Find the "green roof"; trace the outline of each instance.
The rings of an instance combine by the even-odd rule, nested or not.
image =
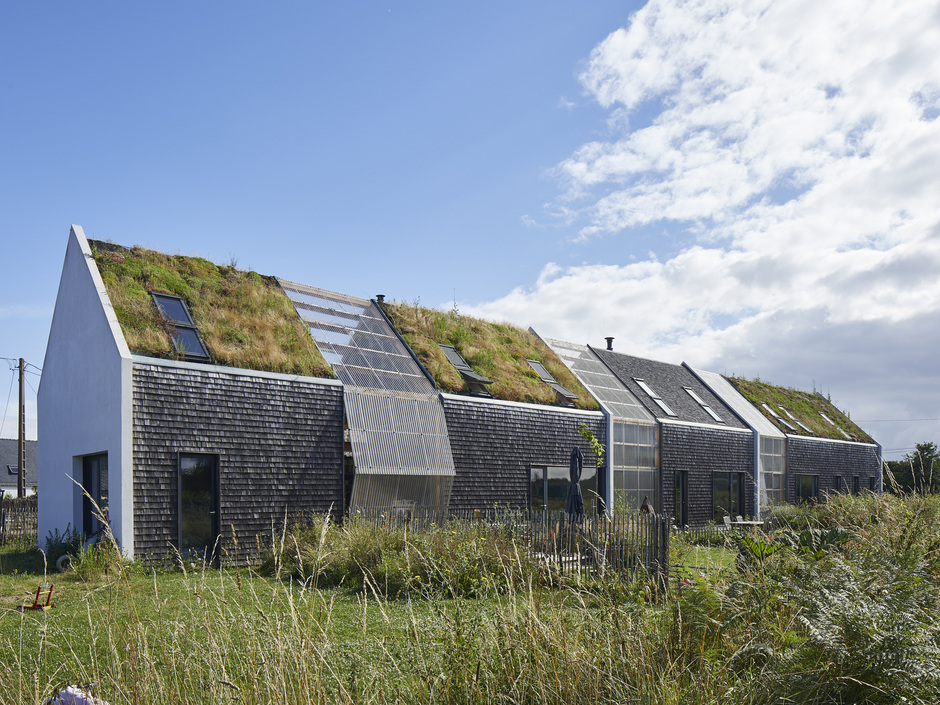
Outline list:
[[[556,354],[535,335],[509,323],[495,323],[459,314],[455,311],[446,312],[398,302],[384,302],[383,309],[399,332],[431,375],[441,390],[453,393],[470,393],[466,383],[441,350],[439,344],[453,345],[475,372],[493,381],[486,389],[496,399],[551,405],[559,405],[556,392],[538,377],[525,360],[532,359],[541,362],[558,383],[576,395],[575,406],[582,409],[598,410],[599,406]]]
[[[92,240],[89,244],[127,344],[132,352],[152,357],[177,358],[170,335],[173,329],[160,315],[149,292],[177,295],[185,300],[198,330],[209,350],[213,363],[233,367],[318,377],[333,377],[332,371],[318,350],[293,305],[274,278],[240,270],[233,266],[220,266],[199,257],[167,255],[137,246],[130,248]]]
[[[853,440],[862,442],[873,443],[873,439],[850,419],[848,415],[834,406],[826,397],[814,392],[808,392],[772,385],[760,380],[750,380],[734,377],[727,377],[728,381],[772,423],[784,433],[842,440]],[[774,415],[776,414],[793,427],[789,428]],[[774,413],[769,412],[763,404],[770,406]],[[827,422],[823,415],[833,422]]]

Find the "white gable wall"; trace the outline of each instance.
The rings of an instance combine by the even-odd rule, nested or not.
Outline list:
[[[38,537],[41,545],[51,530],[65,531],[67,525],[82,527],[82,458],[87,455],[108,452],[109,516],[114,535],[126,555],[133,558],[133,499],[131,421],[131,357],[81,226],[73,225],[69,237],[38,393],[38,467],[39,499]]]

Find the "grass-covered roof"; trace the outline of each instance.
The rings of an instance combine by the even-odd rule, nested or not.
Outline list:
[[[273,278],[240,270],[233,266],[220,266],[199,257],[167,255],[137,246],[131,248],[90,240],[93,255],[130,351],[143,355],[168,358],[177,357],[171,339],[171,329],[158,312],[149,292],[173,294],[184,299],[215,364],[251,369],[319,377],[333,377],[332,371],[318,350],[291,302]]]
[[[527,359],[539,360],[559,383],[578,396],[574,403],[577,408],[599,410],[597,403],[576,379],[556,354],[534,335],[509,323],[494,323],[460,314],[455,310],[445,312],[397,302],[387,303],[382,305],[393,324],[443,391],[455,393],[468,393],[467,385],[439,348],[439,344],[453,345],[475,372],[494,381],[486,388],[495,399],[553,405],[558,403],[555,391],[542,381],[527,363]]]
[[[864,442],[873,442],[872,438],[851,420],[848,415],[837,408],[826,397],[814,392],[808,392],[772,385],[760,380],[750,380],[729,376],[728,381],[765,416],[768,420],[785,433],[820,437],[841,440],[848,440],[839,430],[843,431],[853,440]],[[763,407],[761,403],[766,403],[772,407],[797,430],[788,429]],[[784,410],[788,411],[798,420],[810,429],[812,433],[808,433],[790,418]],[[820,414],[823,414],[831,420],[835,426],[827,422]]]

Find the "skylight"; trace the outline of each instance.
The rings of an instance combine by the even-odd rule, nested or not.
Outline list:
[[[678,416],[644,380],[640,378],[633,378],[634,382],[669,416]]]
[[[542,364],[538,360],[527,359],[527,363],[538,375],[541,381],[549,385],[562,397],[570,402],[577,398],[577,396],[558,383],[555,379]]]
[[[689,395],[694,400],[717,422],[721,423],[725,423],[721,417],[692,389],[689,387],[682,387]]]
[[[191,315],[185,302],[181,297],[155,292],[150,292],[152,299],[165,320],[172,324],[173,328],[172,334],[174,346],[177,353],[187,360],[203,362],[210,362],[210,357],[208,351],[197,330]]]
[[[448,360],[457,370],[461,375],[469,387],[471,394],[482,396],[491,396],[483,385],[488,385],[493,383],[493,381],[474,372],[470,366],[459,353],[454,346],[439,344],[439,346],[444,353]]]
[[[818,412],[821,417],[827,422],[838,430],[842,436],[849,440],[852,440],[852,437],[848,434],[841,428],[832,420],[822,412]]]
[[[789,410],[782,406],[779,408],[793,421],[799,426],[809,433],[812,433],[811,429],[804,424],[792,414]]]
[[[773,408],[765,402],[761,402],[763,407],[773,418],[792,431],[797,431],[796,427],[791,424],[787,421]]]

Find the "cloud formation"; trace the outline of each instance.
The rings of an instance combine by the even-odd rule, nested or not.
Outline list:
[[[535,284],[473,309],[476,314],[528,323],[550,335],[589,343],[614,334],[621,350],[802,387],[811,381],[839,383],[841,400],[857,418],[940,418],[937,395],[923,395],[923,384],[940,387],[932,359],[940,335],[911,335],[918,325],[940,323],[940,51],[940,7],[932,3],[691,0],[652,0],[593,50],[580,79],[589,97],[608,111],[607,139],[586,143],[556,167],[561,192],[549,210],[561,214],[582,242],[605,237],[611,264],[562,267],[548,262]],[[620,261],[617,242],[651,226],[666,227],[681,241],[680,251],[662,262],[653,252],[643,261]],[[868,429],[889,448],[940,436],[934,423],[932,436],[902,438],[902,427]]]

